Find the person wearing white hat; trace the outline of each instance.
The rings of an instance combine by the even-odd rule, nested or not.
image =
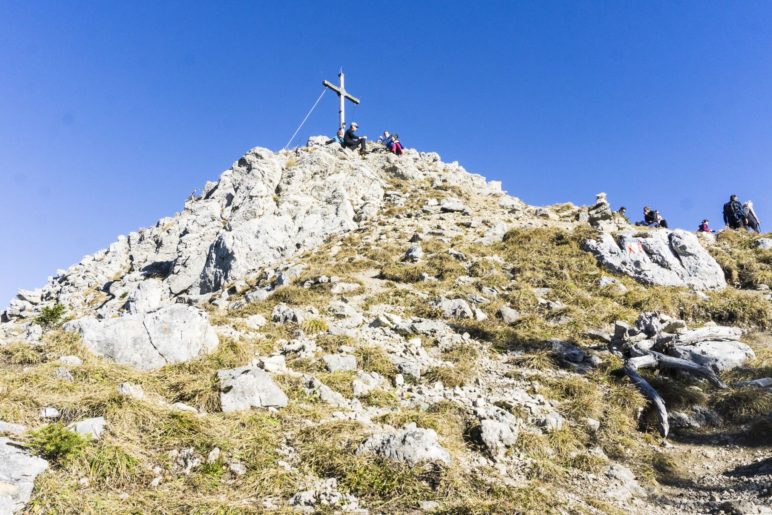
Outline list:
[[[344,138],[344,147],[352,149],[360,148],[360,153],[363,154],[367,151],[365,149],[366,141],[367,137],[358,137],[355,133],[358,128],[358,124],[356,122],[352,122],[349,128],[345,133]]]

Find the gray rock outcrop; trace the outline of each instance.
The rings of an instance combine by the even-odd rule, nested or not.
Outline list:
[[[220,398],[222,411],[227,413],[247,410],[251,408],[286,407],[288,402],[287,396],[276,384],[266,372],[259,368],[248,366],[233,369],[221,370],[217,373],[220,384]]]
[[[374,434],[363,443],[358,449],[358,453],[370,452],[391,460],[404,462],[410,465],[415,465],[422,462],[439,462],[447,464],[451,462],[450,453],[439,444],[436,432],[431,429],[417,428],[415,423],[404,425],[401,429],[393,430],[388,430]]]
[[[0,514],[11,514],[21,511],[29,500],[33,489],[35,478],[48,468],[48,463],[43,459],[32,456],[20,446],[6,438],[0,438]]]
[[[82,338],[84,344],[93,353],[123,364],[127,364],[143,370],[157,369],[167,364],[187,361],[212,351],[217,347],[219,340],[205,313],[196,308],[179,304],[172,304],[150,313],[137,313],[109,319],[84,318],[69,322],[64,326],[65,330],[77,332]]]
[[[650,285],[675,286],[689,287],[698,290],[716,290],[726,288],[726,283],[722,269],[712,256],[704,249],[695,235],[686,231],[659,229],[643,233],[628,231],[619,234],[615,237],[607,233],[602,233],[598,239],[587,240],[584,245],[584,249],[594,254],[600,264],[609,270],[630,276],[642,283]]]
[[[238,160],[214,182],[208,182],[200,195],[189,198],[180,214],[159,220],[156,225],[121,237],[107,248],[84,258],[77,264],[51,278],[46,286],[35,291],[21,290],[3,315],[3,320],[35,317],[42,307],[59,303],[80,314],[98,314],[83,296],[85,290],[96,289],[107,294],[107,300],[98,306],[99,315],[109,317],[127,309],[133,314],[158,308],[160,303],[172,302],[175,296],[186,296],[196,301],[207,299],[203,295],[220,290],[225,285],[241,279],[270,263],[321,243],[328,235],[352,230],[379,210],[383,196],[383,180],[368,162],[344,160],[325,150],[275,153],[263,148],[254,148]],[[142,284],[153,278],[155,283]]]

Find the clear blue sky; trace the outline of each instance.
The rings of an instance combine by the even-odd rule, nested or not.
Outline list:
[[[0,0],[0,219],[4,228],[0,267],[0,305],[20,287],[40,287],[48,276],[127,233],[180,210],[187,195],[221,172],[253,145],[281,149],[320,91],[322,79],[335,80],[338,67],[345,67],[349,90],[363,101],[349,112],[371,138],[384,129],[398,131],[406,145],[440,153],[443,158],[502,182],[509,192],[534,205],[560,202],[591,203],[598,191],[606,191],[614,208],[624,204],[635,217],[645,203],[661,210],[672,224],[693,230],[704,216],[720,227],[720,207],[730,193],[754,200],[763,224],[772,224],[772,30],[772,2],[576,1],[269,2],[61,1]],[[337,117],[336,98],[328,93],[298,138],[334,131]]]

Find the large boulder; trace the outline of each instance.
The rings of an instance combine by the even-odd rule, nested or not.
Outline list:
[[[641,233],[631,231],[623,232],[615,236],[605,233],[601,234],[597,239],[587,240],[584,245],[584,249],[594,254],[600,264],[613,272],[629,275],[640,282],[649,285],[677,286],[688,287],[698,290],[716,290],[726,288],[726,283],[722,269],[712,256],[704,249],[695,235],[686,231],[658,229]]]
[[[219,340],[205,313],[196,308],[179,304],[173,304],[149,313],[138,313],[117,318],[100,320],[93,318],[84,318],[69,322],[64,326],[65,330],[79,333],[86,347],[93,353],[123,364],[127,364],[143,370],[157,369],[167,364],[188,361],[212,351],[217,347]]]
[[[221,370],[217,373],[220,384],[220,398],[222,411],[227,413],[247,410],[253,408],[286,407],[288,402],[287,396],[276,384],[267,373],[256,367],[246,366],[234,369]]]
[[[29,500],[33,489],[35,478],[41,473],[47,469],[48,465],[47,461],[37,457],[32,456],[20,446],[6,438],[0,438],[0,514],[11,514],[21,511]]]

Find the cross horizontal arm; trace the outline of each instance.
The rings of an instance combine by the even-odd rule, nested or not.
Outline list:
[[[360,104],[360,100],[358,98],[354,97],[344,90],[345,91],[340,91],[342,90],[325,79],[323,82],[324,86],[336,92],[337,94],[342,96],[356,104]]]
[[[323,85],[326,87],[331,89],[340,95],[341,94],[341,90],[339,88],[328,81],[327,80],[323,80]]]

